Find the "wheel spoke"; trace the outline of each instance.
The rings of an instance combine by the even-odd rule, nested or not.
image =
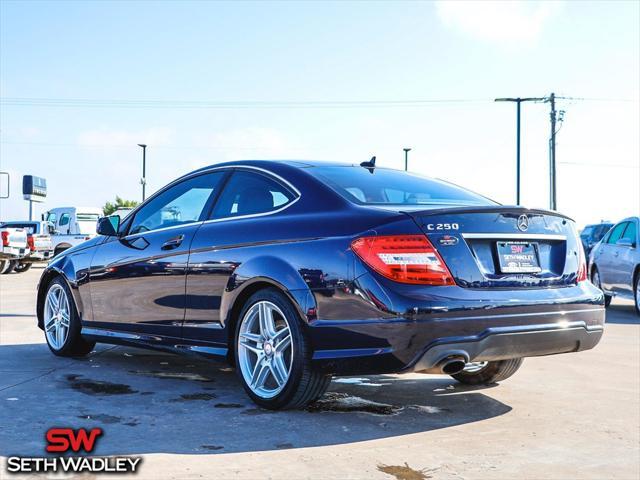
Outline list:
[[[52,292],[49,297],[49,303],[53,313],[57,313],[57,311],[59,307],[59,300],[56,296],[55,292]]]
[[[275,334],[272,339],[274,342],[278,342],[290,335],[290,331],[288,327],[284,327]]]
[[[258,345],[253,345],[249,344],[246,340],[240,343],[244,348],[252,352],[260,357],[263,353],[263,349],[257,346]]]
[[[270,366],[271,372],[279,387],[283,386],[286,382],[288,374],[288,369],[285,364],[284,360],[281,356],[277,356],[273,358]]]
[[[62,312],[61,310],[60,315],[61,315],[60,320],[61,325],[62,325],[66,328],[68,328],[70,324],[70,321],[69,316],[67,312]]]
[[[49,332],[56,327],[55,319],[51,318],[50,318],[45,326],[45,331],[48,332]]]
[[[251,381],[251,387],[254,389],[258,389],[263,387],[269,372],[269,369],[265,362],[260,358],[256,363],[252,376]]]
[[[253,342],[257,344],[262,342],[262,337],[258,334],[253,333],[249,332],[242,332],[238,335],[243,339]]]
[[[272,309],[265,303],[259,303],[259,315],[260,329],[261,333],[264,338],[272,338],[275,333],[275,328]]]
[[[275,345],[275,351],[279,353],[283,353],[291,344],[291,336],[292,335],[288,334],[283,338],[281,337],[277,343]]]
[[[56,341],[56,347],[59,348],[61,347],[63,342],[62,337],[62,327],[59,323],[56,327],[55,335]]]

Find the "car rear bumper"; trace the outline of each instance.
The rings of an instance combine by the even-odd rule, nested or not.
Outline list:
[[[467,300],[447,298],[451,308],[445,308],[442,299],[434,296],[432,301],[405,305],[402,315],[391,311],[380,313],[379,317],[360,320],[320,319],[310,323],[310,333],[314,349],[313,362],[318,369],[337,374],[372,374],[430,370],[443,359],[452,355],[462,356],[468,361],[481,361],[575,352],[592,348],[598,343],[602,335],[605,316],[602,293],[589,283],[572,287],[524,292],[497,292],[468,292],[456,287],[450,295],[465,295]],[[329,299],[345,305],[346,299],[334,299]],[[477,299],[491,299],[489,306]],[[383,298],[381,292],[377,292],[377,299]]]
[[[25,256],[25,249],[16,247],[0,247],[0,260],[17,260]]]
[[[444,359],[455,355],[465,358],[467,362],[472,361],[490,361],[574,352],[591,349],[600,341],[603,333],[603,327],[587,328],[583,322],[573,322],[561,327],[555,324],[521,328],[516,327],[489,329],[477,336],[455,339],[444,339],[436,344],[428,347],[423,354],[418,356],[415,363],[408,366],[407,370],[420,372],[433,369]]]
[[[36,251],[31,253],[23,259],[23,263],[32,263],[47,262],[53,258],[53,251]]]

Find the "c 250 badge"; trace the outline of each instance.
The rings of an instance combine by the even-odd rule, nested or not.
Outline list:
[[[451,230],[458,230],[459,228],[459,224],[457,223],[436,223],[434,224],[426,224],[425,227],[428,231]]]

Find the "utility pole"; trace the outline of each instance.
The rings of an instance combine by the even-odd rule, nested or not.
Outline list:
[[[518,97],[519,98],[496,98],[494,102],[515,102],[517,107],[516,112],[516,205],[520,205],[521,191],[521,116],[521,103],[530,101],[537,102],[545,101],[545,98],[533,97],[522,98]]]
[[[141,183],[142,187],[142,202],[144,202],[146,197],[145,195],[146,179],[146,149],[147,145],[145,144],[138,144],[138,146],[142,148],[143,152],[142,173]]]
[[[404,170],[407,171],[408,171],[408,152],[411,151],[411,148],[403,148],[405,155],[405,166]]]
[[[556,119],[557,121],[555,106],[555,94],[551,93],[548,99],[551,106],[550,116],[551,128],[549,143],[549,159],[550,163],[549,167],[550,183],[550,196],[549,201],[551,210],[557,210],[556,183],[556,160],[555,156],[556,146]]]

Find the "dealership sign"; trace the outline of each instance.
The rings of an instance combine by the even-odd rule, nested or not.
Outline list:
[[[141,461],[141,457],[99,457],[77,456],[41,457],[23,457],[13,456],[7,458],[7,473],[77,472],[98,473],[135,473]],[[57,453],[61,455],[69,453],[77,453],[83,450],[89,454],[94,450],[98,438],[102,436],[103,432],[102,428],[94,428],[89,430],[82,428],[75,430],[68,428],[50,428],[45,435],[47,443],[45,450],[49,453]]]
[[[39,177],[31,175],[23,175],[23,195],[25,200],[36,202],[44,202],[47,195],[47,190],[46,179]]]

